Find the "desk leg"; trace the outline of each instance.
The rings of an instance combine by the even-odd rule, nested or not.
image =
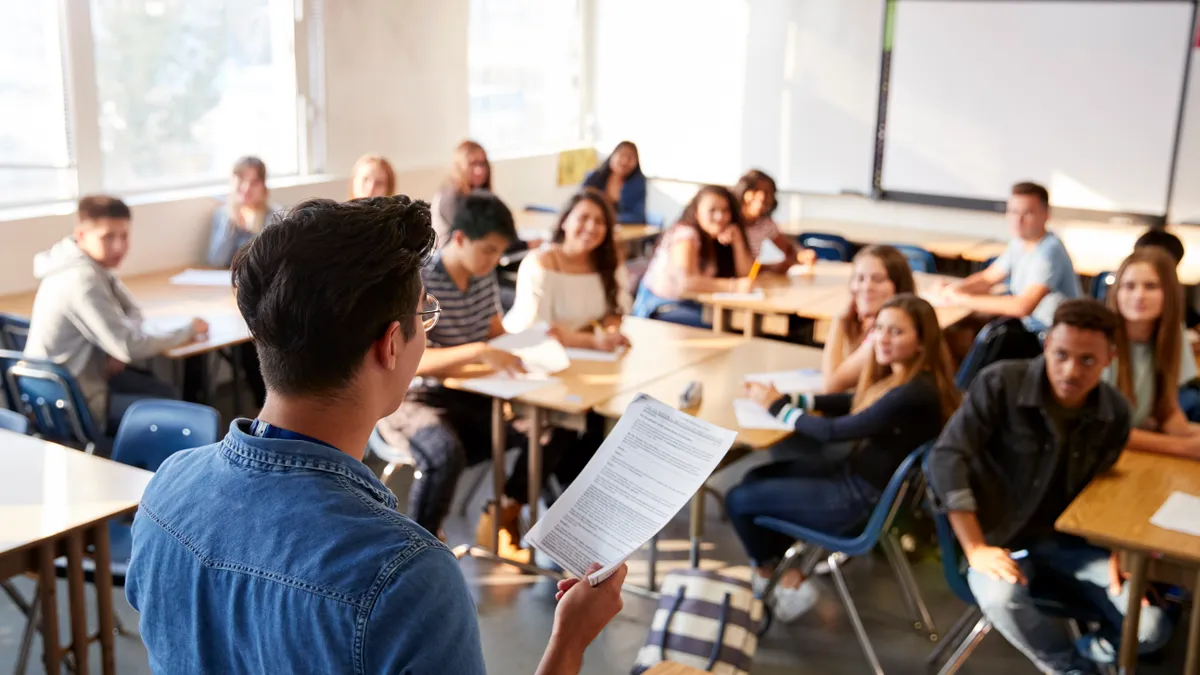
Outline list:
[[[63,650],[60,643],[57,609],[57,577],[55,569],[56,549],[55,542],[42,543],[38,550],[38,582],[40,590],[41,612],[41,622],[43,641],[43,660],[45,673],[58,673],[62,670],[60,663]]]
[[[533,406],[529,412],[529,423],[530,429],[528,443],[529,456],[528,461],[528,483],[527,492],[531,526],[537,522],[538,506],[542,481],[542,467],[543,461],[541,441],[544,413],[539,407]],[[534,551],[530,545],[530,559],[532,562]]]
[[[1128,583],[1128,600],[1123,625],[1121,644],[1118,664],[1122,675],[1132,675],[1136,670],[1138,655],[1138,632],[1141,604],[1141,600],[1145,592],[1147,569],[1147,558],[1145,553],[1129,551],[1128,556],[1130,577]]]
[[[493,531],[491,552],[495,555],[499,556],[500,509],[504,494],[505,476],[505,457],[507,436],[503,412],[503,399],[493,398],[492,403],[492,417],[493,495],[494,511],[492,515]]]
[[[713,305],[713,331],[716,333],[723,333],[726,329],[728,317],[726,308],[717,305]]]
[[[115,633],[113,599],[113,585],[109,531],[107,522],[102,522],[93,527],[93,537],[94,549],[93,560],[95,568],[94,579],[94,586],[97,597],[98,623],[99,627],[98,636],[101,648],[101,671],[103,675],[115,675],[116,671],[115,661],[114,638]]]
[[[763,316],[751,310],[747,310],[745,320],[744,333],[745,337],[750,338],[755,337],[761,333],[761,329]]]
[[[700,549],[704,534],[705,502],[706,495],[702,487],[692,498],[690,512],[690,545],[689,560],[691,568],[698,568],[700,561]]]
[[[1198,570],[1193,592],[1192,606],[1186,652],[1186,663],[1183,671],[1185,675],[1200,675],[1200,570]]]
[[[67,536],[67,573],[70,627],[71,631],[71,648],[75,662],[75,672],[79,675],[85,675],[88,671],[88,657],[89,637],[87,627],[87,608],[85,600],[85,585],[83,569],[84,546],[83,539],[83,532],[77,531]]]

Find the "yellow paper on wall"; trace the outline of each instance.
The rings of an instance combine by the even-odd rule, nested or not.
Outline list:
[[[558,160],[558,186],[561,187],[581,184],[588,172],[592,170],[597,164],[597,154],[595,148],[580,148],[560,152]]]

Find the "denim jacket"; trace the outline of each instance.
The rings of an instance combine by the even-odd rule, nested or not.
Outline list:
[[[1010,360],[991,365],[976,377],[960,408],[952,417],[930,453],[927,477],[940,504],[944,510],[976,512],[989,545],[1004,546],[1021,532],[1043,500],[1062,453],[1067,451],[1066,483],[1069,494],[1077,495],[1096,475],[1114,466],[1130,434],[1130,409],[1122,395],[1108,383],[1100,382],[1084,404],[1080,421],[1065,445],[1045,411],[1047,380],[1044,355],[1030,360]]]
[[[177,453],[164,462],[145,492],[133,526],[133,551],[126,582],[127,599],[141,613],[140,628],[155,673],[409,673],[485,673],[474,604],[453,554],[434,537],[395,510],[396,499],[361,462],[331,447],[307,441],[256,437],[248,433],[249,420],[237,420],[221,443]]]

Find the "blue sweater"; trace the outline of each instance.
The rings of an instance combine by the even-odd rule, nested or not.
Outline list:
[[[639,169],[626,178],[620,194],[620,199],[616,206],[617,223],[636,223],[641,224],[646,222],[646,211],[645,207],[646,193],[646,179]],[[584,181],[583,186],[596,189],[606,194],[606,172],[596,169],[589,173]]]

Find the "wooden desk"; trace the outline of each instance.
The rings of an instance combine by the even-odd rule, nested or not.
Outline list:
[[[950,232],[912,228],[900,226],[890,226],[838,221],[810,220],[800,220],[785,225],[787,231],[799,234],[810,232],[819,232],[839,235],[854,243],[862,245],[875,244],[909,245],[923,248],[938,257],[952,259],[960,257],[966,250],[988,241],[987,237],[975,234]]]
[[[75,673],[88,673],[89,638],[82,558],[91,557],[95,564],[94,586],[96,591],[102,673],[114,673],[112,584],[108,519],[133,514],[152,473],[26,436],[0,430],[0,579],[29,572],[38,575],[45,672],[59,673],[68,650],[74,654]],[[60,645],[57,606],[55,558],[66,555],[71,638],[68,648]]]
[[[1124,624],[1119,663],[1124,672],[1132,673],[1137,661],[1136,646],[1140,600],[1144,592],[1148,557],[1161,558],[1199,570],[1195,588],[1200,593],[1200,538],[1150,525],[1150,519],[1172,492],[1179,491],[1200,496],[1200,462],[1126,450],[1112,471],[1093,480],[1057,520],[1055,528],[1112,549],[1128,552],[1130,561],[1130,599]],[[1200,602],[1193,602],[1188,641],[1186,673],[1193,675],[1200,673]]]
[[[514,221],[520,238],[525,241],[534,240],[545,240],[549,239],[558,222],[559,214],[535,211],[522,211],[514,212]],[[626,247],[653,237],[661,233],[661,228],[645,224],[618,224],[614,233],[614,237],[619,246]]]

